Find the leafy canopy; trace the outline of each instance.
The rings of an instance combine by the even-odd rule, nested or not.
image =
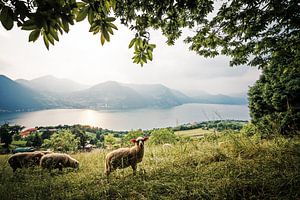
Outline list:
[[[133,62],[142,65],[148,61],[153,59],[153,50],[156,46],[150,43],[150,39],[149,28],[160,29],[167,38],[167,43],[172,45],[181,34],[183,27],[194,27],[197,23],[201,23],[205,22],[204,17],[213,9],[212,5],[214,1],[192,0],[175,1],[165,0],[152,0],[148,1],[128,0],[83,0],[79,1],[73,0],[0,0],[0,9],[1,11],[0,20],[4,28],[8,30],[12,29],[15,21],[22,30],[30,31],[29,37],[29,41],[35,42],[41,36],[48,50],[50,45],[54,45],[55,41],[59,41],[59,37],[64,33],[68,33],[71,25],[87,19],[90,25],[89,31],[94,34],[98,34],[102,45],[106,42],[109,42],[111,37],[118,28],[115,24],[116,18],[119,18],[120,22],[131,30],[135,32],[135,36],[129,44],[129,48],[134,48],[134,55],[132,58]]]
[[[47,48],[55,43],[63,33],[68,33],[71,25],[87,19],[90,25],[89,31],[94,34],[98,34],[102,45],[110,41],[111,37],[118,28],[115,24],[116,17],[120,20],[121,24],[126,26],[135,33],[135,37],[130,41],[129,48],[134,48],[133,62],[142,65],[153,58],[153,50],[156,46],[150,43],[149,29],[160,29],[162,33],[167,39],[167,44],[172,45],[181,36],[183,28],[190,28],[195,34],[186,38],[186,42],[190,44],[190,49],[206,57],[212,57],[222,54],[232,57],[231,65],[248,64],[254,66],[264,67],[275,57],[282,56],[292,52],[299,51],[300,7],[298,0],[283,1],[279,0],[226,0],[222,1],[204,0],[149,0],[145,1],[137,0],[62,0],[0,0],[0,20],[4,28],[8,30],[12,29],[15,21],[20,29],[30,31],[29,40],[35,42],[41,35]],[[209,13],[213,17],[208,17]]]

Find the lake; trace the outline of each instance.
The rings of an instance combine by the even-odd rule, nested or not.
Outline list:
[[[181,125],[181,124],[205,121],[209,120],[226,119],[249,120],[249,110],[247,105],[232,105],[210,104],[184,104],[176,107],[165,109],[147,109],[108,111],[98,111],[87,109],[54,109],[20,113],[0,113],[0,123],[8,122],[11,124],[17,124],[29,127],[41,126],[60,125],[69,125],[78,124],[95,126],[115,130],[148,129]]]

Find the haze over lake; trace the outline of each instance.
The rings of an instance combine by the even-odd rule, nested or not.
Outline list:
[[[176,126],[181,124],[221,119],[226,119],[249,120],[249,111],[247,105],[232,105],[210,104],[186,104],[167,109],[139,109],[133,110],[99,111],[84,109],[54,109],[20,113],[0,113],[0,123],[8,122],[12,124],[19,124],[28,127],[58,125],[69,125],[78,124],[95,126],[115,130],[148,129],[172,126]]]

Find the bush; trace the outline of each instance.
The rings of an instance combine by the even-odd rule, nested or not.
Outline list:
[[[158,144],[171,143],[175,143],[177,140],[177,138],[173,131],[169,129],[164,128],[164,129],[153,130],[151,133],[151,137],[150,144]]]
[[[70,130],[64,130],[54,134],[49,138],[51,139],[45,139],[43,144],[42,147],[47,148],[52,148],[56,151],[68,152],[69,151],[76,151],[78,147],[79,141],[80,140],[76,139],[75,135],[72,134]]]
[[[254,124],[250,122],[251,123],[247,123],[246,126],[245,124],[241,130],[241,133],[247,136],[252,136],[256,134],[257,132],[258,134],[258,129]]]

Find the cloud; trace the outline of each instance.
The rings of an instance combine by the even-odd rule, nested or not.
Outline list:
[[[2,70],[6,69],[13,66],[12,65],[12,64],[8,62],[4,59],[0,57],[0,70]]]
[[[258,76],[255,72],[256,69],[244,66],[240,67],[229,67],[229,58],[222,56],[209,59],[198,55],[194,52],[188,51],[188,45],[182,42],[183,38],[179,39],[174,46],[169,46],[165,44],[166,38],[158,31],[151,33],[151,43],[156,43],[157,47],[154,51],[154,60],[146,65],[142,68],[138,65],[132,63],[133,49],[128,49],[128,45],[134,34],[121,25],[118,25],[119,30],[112,36],[111,41],[103,46],[100,43],[99,35],[94,36],[88,32],[89,26],[87,22],[83,22],[71,27],[70,33],[62,35],[59,41],[55,46],[51,46],[49,51],[47,51],[41,39],[34,43],[28,43],[28,35],[26,32],[16,29],[9,32],[10,37],[6,39],[0,36],[0,41],[1,45],[0,52],[0,72],[11,75],[15,78],[23,78],[30,79],[49,74],[62,78],[67,78],[79,82],[87,84],[95,84],[109,80],[124,82],[153,84],[154,83],[162,83],[171,88],[183,90],[203,90],[214,93],[233,93],[236,91],[243,91],[248,89],[247,84],[256,80]]]

